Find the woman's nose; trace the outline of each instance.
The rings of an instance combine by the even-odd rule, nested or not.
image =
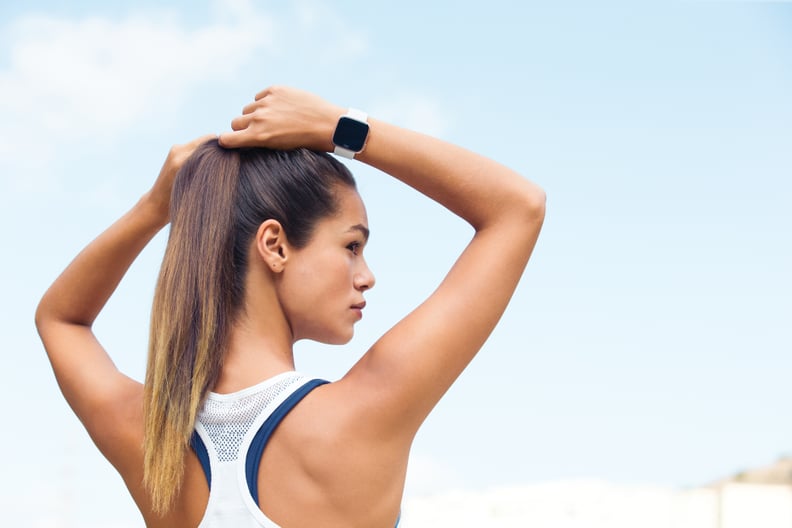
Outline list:
[[[354,279],[354,287],[360,291],[364,291],[373,288],[376,280],[373,274],[366,264],[363,264],[362,268],[359,272],[355,274]]]

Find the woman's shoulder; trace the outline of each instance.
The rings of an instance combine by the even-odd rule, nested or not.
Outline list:
[[[360,401],[367,396],[359,393],[352,397],[342,382],[320,384],[309,392],[282,422],[264,451],[259,469],[259,488],[261,496],[270,498],[269,502],[261,504],[277,517],[279,513],[291,515],[285,511],[294,505],[287,498],[296,497],[313,511],[323,511],[340,514],[341,510],[350,518],[390,518],[397,514],[403,490],[410,445],[372,434],[372,429],[366,422],[368,416],[360,411]]]

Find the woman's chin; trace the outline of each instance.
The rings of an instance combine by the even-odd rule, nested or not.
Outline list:
[[[354,329],[350,329],[350,331],[348,332],[336,334],[326,334],[319,336],[309,337],[305,338],[319,343],[330,345],[343,345],[347,344],[351,341],[354,336]]]
[[[336,345],[344,345],[349,343],[352,339],[354,335],[354,332],[350,332],[348,335],[342,336],[338,336],[337,338],[327,342],[327,344]]]

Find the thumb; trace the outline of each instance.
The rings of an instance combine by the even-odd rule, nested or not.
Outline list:
[[[218,138],[219,145],[225,148],[235,148],[249,146],[250,141],[245,139],[244,129],[239,131],[232,131],[221,133]]]

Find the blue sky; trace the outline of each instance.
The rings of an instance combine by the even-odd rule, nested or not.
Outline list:
[[[130,206],[151,182],[171,144],[223,129],[257,91],[273,83],[300,85],[340,104],[439,136],[502,161],[542,185],[548,193],[548,215],[539,244],[509,310],[486,346],[430,417],[416,441],[408,494],[418,495],[456,488],[478,489],[580,477],[681,487],[697,486],[791,452],[792,288],[792,4],[785,2],[458,2],[454,3],[236,2],[6,3],[0,5],[0,231],[4,244],[1,318],[6,339],[6,427],[0,441],[7,456],[0,491],[4,511],[32,526],[136,526],[134,511],[120,483],[61,399],[31,322],[38,297],[81,247]],[[431,292],[471,234],[469,228],[440,207],[365,166],[352,162],[373,228],[368,258],[378,280],[354,342],[344,348],[298,344],[298,369],[335,379],[380,335]],[[142,255],[96,325],[96,330],[122,370],[142,379],[149,305],[164,241],[161,235]]]

